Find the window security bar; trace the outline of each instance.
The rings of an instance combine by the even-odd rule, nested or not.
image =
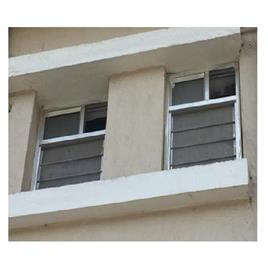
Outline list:
[[[199,127],[197,127],[181,130],[172,130],[171,133],[181,133],[194,130],[204,129],[212,127],[221,126],[230,125],[235,123],[235,121],[230,121],[232,122],[228,122],[217,124],[212,124]]]
[[[42,140],[40,143],[41,146],[58,143],[72,141],[76,142],[80,140],[88,138],[101,139],[105,134],[105,130],[99,130],[101,131],[96,131],[88,133],[85,133],[73,135],[61,137],[58,137],[45,140]],[[63,143],[62,146],[64,145]]]
[[[185,110],[198,108],[207,107],[215,105],[225,105],[229,103],[234,103],[236,100],[236,96],[227,96],[229,97],[225,97],[214,99],[204,100],[190,103],[174,105],[169,106],[169,113],[181,110]]]
[[[230,141],[234,141],[235,139],[235,137],[228,139],[223,139],[209,142],[205,142],[201,143],[188,145],[182,146],[171,147],[171,150],[173,150],[187,148],[198,146],[206,145],[211,144],[226,142]]]
[[[228,160],[234,159],[236,156],[237,155],[231,155],[229,156],[217,158],[211,158],[200,161],[184,162],[186,163],[176,164],[172,164],[169,166],[173,168],[176,167],[174,168],[180,167],[184,167],[189,166],[195,164],[197,165],[200,164],[206,163],[219,161]]]
[[[81,176],[96,175],[100,174],[102,171],[100,170],[95,172],[90,172],[78,174],[72,175],[63,176],[50,179],[44,180],[39,180],[37,181],[38,183],[47,182],[62,180],[72,178]]]
[[[60,164],[68,162],[83,160],[90,159],[98,158],[103,156],[103,154],[98,154],[96,155],[83,157],[77,158],[69,159],[58,161],[43,163],[40,164],[40,166],[46,166],[51,165]]]

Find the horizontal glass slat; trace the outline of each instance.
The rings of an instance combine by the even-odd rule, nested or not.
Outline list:
[[[57,178],[52,180],[48,180],[38,181],[39,187],[37,188],[41,189],[45,188],[62,186],[67,185],[79,183],[94,181],[99,180],[100,178],[101,171],[94,173],[83,174],[79,174],[76,176],[69,177],[65,177]]]
[[[227,104],[223,106],[210,108],[206,107],[199,108],[192,111],[180,111],[172,113],[172,126],[173,124],[172,130],[181,131],[187,130],[193,128],[199,128],[210,125],[219,124],[223,124],[233,122],[234,103],[230,104]]]
[[[42,150],[42,164],[50,163],[53,162],[64,161],[70,159],[81,158],[85,158],[94,156],[102,154],[103,141],[104,137],[103,136],[99,139],[89,140],[82,140],[78,142],[74,140],[70,143],[64,144],[64,142],[62,143],[57,143],[56,145],[52,145],[52,144],[47,147],[43,147]]]
[[[186,132],[181,132],[173,133],[173,147],[183,147],[191,146],[197,144],[201,144],[215,142],[217,141],[233,139],[233,132],[234,128],[233,124],[226,124],[222,125],[212,126],[209,127],[190,130]]]
[[[220,162],[230,160],[234,160],[236,156],[234,155],[231,156],[219,158],[209,159],[207,159],[200,161],[195,161],[184,163],[171,165],[171,168],[188,167],[189,166],[204,164],[207,164],[216,162]]]
[[[76,161],[60,163],[59,164],[43,166],[40,167],[40,180],[53,179],[59,177],[72,176],[76,176],[77,174],[84,173],[96,172],[100,170],[101,166],[101,157],[97,158],[91,159],[84,159]]]
[[[236,122],[235,121],[231,121],[231,122],[222,123],[218,124],[206,125],[198,127],[193,127],[188,129],[178,130],[172,130],[171,133],[181,133],[190,131],[195,130],[204,129],[212,127],[221,126],[228,125],[232,125]]]
[[[103,156],[103,154],[99,154],[97,155],[85,157],[76,158],[63,160],[59,161],[45,163],[41,163],[40,166],[56,165],[57,164],[70,162],[82,160],[91,159],[98,158]]]
[[[178,149],[173,149],[172,152],[172,165],[178,165],[187,163],[203,161],[209,159],[215,159],[219,158],[230,157],[235,154],[234,151],[233,141],[223,141],[225,142],[221,142],[210,144],[206,144],[200,145],[193,147],[189,147]]]

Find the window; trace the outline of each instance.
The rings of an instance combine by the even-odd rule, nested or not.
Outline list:
[[[43,188],[54,187],[91,181],[100,180],[101,168],[101,161],[103,153],[103,144],[105,132],[107,108],[106,102],[101,104],[92,104],[66,110],[47,113],[44,119],[43,128],[41,140],[39,141],[37,154],[38,162],[35,176],[36,188],[41,189]]]
[[[227,68],[222,68],[191,76],[181,77],[170,75],[170,82],[169,105],[166,132],[167,141],[166,156],[167,169],[184,167],[221,161],[230,160],[241,157],[239,108],[238,87],[238,81],[237,72],[234,65]]]

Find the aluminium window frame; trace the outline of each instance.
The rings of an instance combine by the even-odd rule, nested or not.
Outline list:
[[[37,141],[35,151],[33,167],[33,171],[31,187],[31,191],[35,190],[39,190],[38,185],[38,180],[40,168],[39,169],[42,158],[42,146],[52,144],[61,143],[89,138],[93,138],[101,136],[105,136],[105,130],[94,131],[85,133],[83,133],[85,121],[84,123],[85,109],[86,105],[81,105],[64,109],[49,111],[43,111],[40,119],[38,128]],[[58,137],[47,139],[43,139],[44,135],[45,123],[45,119],[50,117],[72,113],[76,112],[80,112],[78,134],[69,135]],[[101,157],[101,169],[100,180],[102,180],[102,166],[103,162]],[[104,148],[104,143],[103,146]]]
[[[241,123],[240,106],[240,89],[239,66],[238,61],[234,62],[213,66],[205,71],[196,73],[171,74],[167,75],[166,90],[166,115],[165,122],[166,120],[165,129],[164,168],[166,170],[172,169],[171,165],[172,161],[171,145],[173,144],[172,135],[172,112],[186,110],[190,111],[196,108],[205,107],[216,107],[225,104],[230,103],[234,103],[234,124],[235,140],[234,147],[235,151],[236,159],[242,159]],[[209,72],[213,70],[228,68],[233,67],[235,71],[235,95],[231,96],[212,99],[209,98]],[[176,83],[194,80],[204,78],[204,100],[187,103],[176,105],[172,105],[172,90],[175,86]]]

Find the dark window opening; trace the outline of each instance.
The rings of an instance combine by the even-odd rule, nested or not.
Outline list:
[[[231,68],[211,71],[209,72],[210,80],[210,99],[214,99],[217,98],[230,96],[235,95],[235,71],[233,67]]]
[[[95,131],[104,130],[106,127],[107,106],[106,104],[105,104],[95,104],[91,105],[87,105],[85,108],[85,117],[84,128],[84,132],[91,132]]]
[[[94,119],[90,121],[85,122],[85,127],[84,132],[89,132],[101,130],[104,130],[106,126],[106,118],[97,118],[95,119]]]

